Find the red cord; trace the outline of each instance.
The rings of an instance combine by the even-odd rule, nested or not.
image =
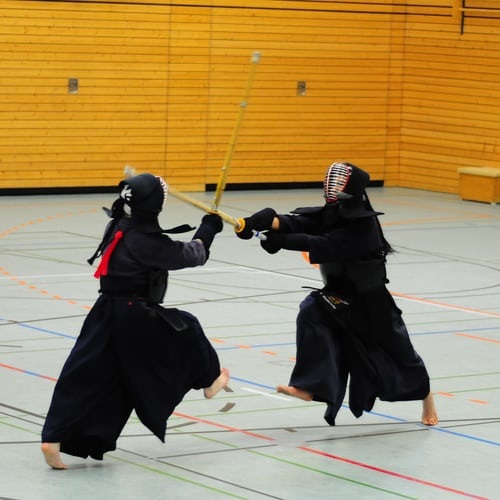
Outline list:
[[[102,276],[106,276],[108,272],[108,267],[110,258],[112,254],[118,243],[123,236],[123,231],[119,230],[115,234],[113,239],[106,249],[103,255],[100,263],[94,274],[94,278],[99,278]]]

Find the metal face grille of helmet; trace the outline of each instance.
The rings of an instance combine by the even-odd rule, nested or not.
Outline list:
[[[326,173],[323,185],[324,191],[324,197],[327,203],[332,203],[340,199],[339,194],[344,192],[352,173],[352,166],[344,163],[336,162],[329,167]],[[344,197],[350,197],[348,194]]]
[[[163,198],[162,205],[160,210],[163,209],[164,206],[167,200],[168,194],[168,185],[165,180],[161,177],[157,176],[157,178],[160,182],[163,192]]]

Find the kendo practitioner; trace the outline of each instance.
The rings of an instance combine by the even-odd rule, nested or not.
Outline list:
[[[144,425],[163,442],[168,418],[190,389],[204,389],[204,396],[209,399],[228,384],[229,370],[220,367],[218,356],[203,331],[196,317],[185,311],[161,306],[167,287],[169,271],[206,264],[215,235],[223,229],[222,219],[216,214],[205,214],[191,241],[175,241],[166,234],[195,229],[187,225],[164,231],[157,220],[167,196],[167,186],[163,179],[146,172],[123,180],[119,185],[120,196],[106,212],[111,218],[97,251],[89,260],[90,265],[96,258],[102,257],[95,274],[100,281],[99,297],[84,322],[79,336],[63,367],[54,391],[42,432],[42,450],[47,464],[56,469],[66,469],[59,452],[85,458],[103,459],[103,453],[116,449],[116,442],[133,409]]]
[[[324,418],[328,424],[335,425],[335,419],[345,396],[349,379],[349,409],[357,417],[372,409],[376,398],[386,401],[423,400],[422,424],[436,425],[438,420],[426,368],[423,361],[413,348],[400,310],[386,287],[386,256],[393,251],[383,234],[378,218],[381,213],[373,210],[365,190],[369,182],[369,174],[351,163],[335,162],[328,169],[323,182],[325,203],[322,207],[299,208],[288,214],[277,214],[273,208],[266,208],[241,221],[238,237],[249,240],[255,231],[263,232],[266,238],[259,243],[271,255],[282,249],[308,252],[311,264],[318,264],[324,287],[311,292],[301,303],[296,321],[296,363],[291,374],[289,385],[278,385],[277,391],[303,400],[324,402],[327,406]]]

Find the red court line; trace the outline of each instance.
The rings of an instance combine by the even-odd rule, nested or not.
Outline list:
[[[298,447],[300,449],[332,459],[340,461],[385,474],[402,479],[418,483],[427,486],[429,486],[471,498],[479,500],[490,500],[486,497],[483,497],[467,493],[463,491],[428,481],[422,480],[412,476],[410,476],[367,464],[321,451],[307,447]]]
[[[183,418],[201,423],[204,423],[211,426],[238,433],[265,440],[270,441],[275,441],[275,439],[265,435],[256,433],[242,429],[240,429],[230,426],[212,421],[189,415],[177,412],[174,412],[173,415]]]
[[[23,373],[24,374],[35,376],[40,378],[49,380],[55,382],[57,382],[57,378],[52,377],[37,373],[26,370],[16,367],[2,363],[0,363],[0,367]]]
[[[368,464],[337,455],[335,455],[305,446],[298,446],[297,449],[349,464],[394,477],[456,494],[462,496],[478,500],[491,500],[489,498],[468,493],[460,490],[410,476],[393,471]],[[184,414],[174,411],[174,415],[180,417],[238,433],[247,435],[268,441],[275,441],[275,439],[265,435],[259,434],[208,420]]]
[[[393,471],[343,457],[305,446],[298,446],[297,449],[349,464],[358,467],[364,468],[379,473],[405,480],[410,481],[437,489],[454,493],[458,495],[478,500],[491,500],[486,497],[482,497],[449,487],[403,474]],[[245,430],[197,417],[174,411],[173,415],[193,421],[203,423],[215,427],[267,441],[276,441],[276,439],[265,435]],[[53,381],[57,381],[57,379],[32,372],[13,366],[0,363],[0,367],[2,367],[26,374],[33,375],[45,379]]]

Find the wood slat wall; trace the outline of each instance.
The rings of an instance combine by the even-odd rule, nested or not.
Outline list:
[[[1,57],[0,97],[2,116],[0,123],[1,187],[100,186],[114,184],[121,178],[125,163],[156,161],[164,156],[168,75],[167,68],[170,6],[158,6],[152,11],[141,5],[114,5],[94,3],[15,1],[5,0],[0,7],[0,39]],[[68,78],[79,78],[79,94],[68,94]]]
[[[473,7],[492,5],[497,2],[482,0],[466,0],[464,14],[464,29],[462,34],[457,10],[452,22],[440,22],[436,19],[428,19],[425,23],[416,18],[408,18],[406,24],[403,82],[404,89],[401,118],[399,171],[395,185],[454,193],[458,192],[458,168],[466,166],[500,166],[500,45],[500,12],[467,10]],[[456,10],[463,5],[460,0],[453,3]]]
[[[456,193],[458,189],[457,167],[471,165],[500,166],[498,151],[500,128],[499,76],[500,18],[491,0],[468,0],[463,10],[461,0],[382,1],[349,1],[195,0],[190,2],[151,0],[44,1],[2,0],[0,11],[0,189],[105,186],[116,185],[127,163],[160,174],[179,189],[200,190],[217,181],[233,133],[250,70],[253,51],[262,53],[233,154],[229,179],[230,184],[299,183],[319,181],[332,160],[349,160],[368,170],[373,179],[396,185]],[[68,78],[79,78],[79,94],[68,94]],[[297,82],[306,81],[306,95],[297,95]]]

